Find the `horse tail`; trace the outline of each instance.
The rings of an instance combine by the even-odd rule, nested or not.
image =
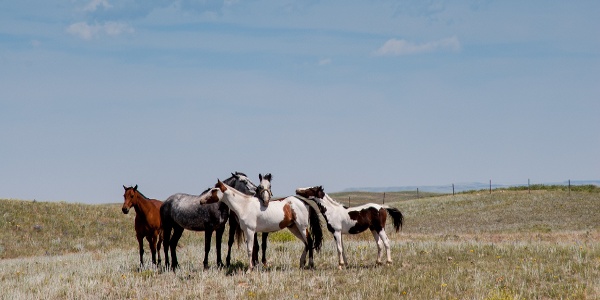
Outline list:
[[[307,203],[306,202],[309,212],[309,223],[310,233],[314,243],[313,248],[319,252],[322,245],[323,237],[323,233],[321,225],[321,221],[319,217],[319,213],[315,210],[313,206]]]
[[[163,244],[163,249],[165,261],[165,266],[168,271],[170,265],[169,254],[170,243],[172,228],[170,212],[170,207],[171,203],[166,201],[160,208],[161,230],[161,234],[160,239]]]
[[[235,239],[237,247],[239,248],[241,244],[244,240],[244,234],[241,228],[240,222],[236,220],[237,222],[235,223],[237,223],[235,227]]]
[[[397,233],[400,230],[403,225],[404,218],[402,213],[401,212],[401,211],[396,208],[392,207],[385,207],[385,208],[388,212],[388,214],[392,217],[393,221],[393,225]]]

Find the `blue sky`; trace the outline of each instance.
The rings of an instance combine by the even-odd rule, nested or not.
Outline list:
[[[122,202],[122,185],[136,185],[149,197],[164,199],[175,192],[198,193],[234,171],[244,171],[257,183],[259,173],[273,173],[273,192],[277,195],[292,194],[297,186],[323,185],[329,193],[351,187],[434,185],[490,180],[503,184],[552,182],[582,179],[599,179],[600,161],[600,1],[350,1],[274,1],[252,0],[199,1],[77,0],[36,1],[3,1],[0,18],[0,198],[95,203]]]

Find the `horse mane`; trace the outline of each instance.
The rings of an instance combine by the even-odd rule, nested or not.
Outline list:
[[[133,190],[135,191],[141,195],[144,199],[148,200],[150,199],[143,194],[143,193],[136,189],[137,190]],[[134,187],[130,186],[131,187],[127,187],[126,190],[126,191],[130,189],[134,189]]]
[[[247,195],[228,185],[224,183],[223,183],[227,189],[228,189],[235,193],[233,194],[237,194],[241,196],[242,196],[247,199],[250,198],[254,198],[259,199],[253,196]]]
[[[347,209],[348,207],[344,205],[330,197],[327,193],[325,193],[325,197],[321,199],[328,201],[333,205],[336,206],[341,206]]]
[[[204,195],[205,194],[213,188],[210,187],[208,188],[201,193],[200,196]]]

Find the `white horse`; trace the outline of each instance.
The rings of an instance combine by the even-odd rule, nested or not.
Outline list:
[[[248,273],[253,270],[252,248],[255,232],[274,232],[287,228],[299,239],[304,243],[305,247],[300,258],[300,268],[304,267],[306,263],[306,253],[309,252],[309,267],[314,267],[313,254],[313,249],[320,250],[323,236],[318,212],[309,204],[294,196],[287,197],[281,200],[271,201],[268,207],[262,206],[258,198],[246,195],[225,184],[219,180],[215,187],[219,188],[222,193],[221,201],[229,206],[229,208],[237,214],[242,230],[245,234],[249,261]]]
[[[307,188],[298,188],[295,193],[300,196],[314,200],[317,204],[327,223],[328,230],[334,235],[339,259],[339,268],[342,269],[347,263],[342,240],[342,234],[356,234],[364,231],[370,229],[377,244],[378,250],[377,264],[382,264],[383,248],[385,246],[387,254],[387,264],[392,263],[389,239],[384,231],[388,212],[393,219],[394,229],[398,232],[403,223],[403,214],[397,209],[392,207],[370,203],[355,207],[348,208],[339,203],[326,194],[322,186],[316,186]]]

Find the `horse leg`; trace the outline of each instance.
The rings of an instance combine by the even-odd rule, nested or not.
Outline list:
[[[223,233],[224,235],[225,226],[223,225],[222,227],[217,229],[216,232],[216,248],[217,254],[216,252],[217,258],[217,265],[220,269],[221,268],[224,266],[222,261],[221,252],[221,248]]]
[[[268,264],[266,257],[267,242],[268,238],[268,234],[267,232],[263,232],[262,234],[261,232],[262,240],[262,262],[264,266],[267,266]]]
[[[249,265],[247,273],[248,273],[252,272],[253,268],[253,257],[252,259],[254,241],[255,233],[253,230],[247,229],[245,230],[246,238],[246,243],[247,253],[249,261]]]
[[[234,242],[236,231],[239,224],[235,216],[231,214],[230,213],[229,222],[229,232],[228,245],[228,249],[226,259],[226,266],[228,267],[230,266],[231,256],[231,249]]]
[[[183,232],[183,227],[177,226],[173,228],[173,234],[170,241],[169,245],[171,253],[172,267],[172,269],[174,272],[177,267],[178,269],[178,262],[176,253],[176,249],[178,241],[181,237]]]
[[[387,264],[392,264],[391,254],[390,243],[389,238],[388,238],[386,233],[385,230],[382,229],[379,233],[380,238],[383,242],[384,245],[386,249],[387,259]]]
[[[161,256],[160,252],[161,250],[161,246],[163,242],[163,236],[162,232],[160,232],[157,234],[157,238],[158,240],[156,244],[157,250],[158,262],[158,266],[162,265],[161,264]]]
[[[342,239],[342,236],[341,231],[336,231],[333,233],[336,245],[338,256],[339,265],[338,266],[339,269],[342,269],[347,262],[346,258],[345,257]]]
[[[257,233],[254,233],[253,240],[252,259],[252,261],[254,265],[258,265],[259,261],[258,260],[259,245]]]
[[[148,241],[151,252],[152,260],[153,265],[156,265],[156,243],[157,241],[155,236],[151,233],[150,234],[146,236],[146,240]]]
[[[143,263],[143,253],[144,255],[143,242],[144,236],[140,234],[137,234],[136,236],[138,241],[139,249],[140,264],[140,268],[142,268],[144,264]]]
[[[208,258],[210,250],[212,235],[213,230],[210,229],[206,229],[205,232],[205,254],[203,263],[204,269],[207,269],[209,266],[208,262]]]
[[[169,225],[164,221],[163,222],[163,238],[162,240],[163,244],[163,248],[165,260],[165,267],[168,271],[170,264],[169,255],[169,251],[170,247],[169,247],[171,236],[172,227]]]
[[[376,231],[377,230],[371,230],[371,232],[374,238],[377,245],[378,251],[377,259],[376,262],[378,265],[383,263],[382,262],[381,260],[383,253],[383,242],[380,238],[379,232],[378,234]]]
[[[296,223],[292,226],[287,228],[295,235],[295,236],[303,242],[305,246],[301,256],[300,259],[300,268],[304,267],[306,263],[306,255],[308,251],[308,242],[306,236],[303,235],[303,232],[306,233],[306,230],[301,230]]]

